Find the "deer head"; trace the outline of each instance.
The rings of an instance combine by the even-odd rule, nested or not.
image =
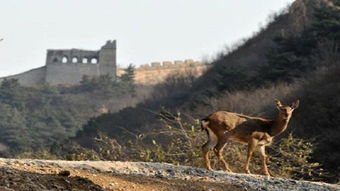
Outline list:
[[[299,104],[299,100],[297,100],[294,102],[293,102],[291,106],[282,105],[280,101],[279,100],[275,100],[277,107],[279,111],[279,114],[280,118],[285,119],[290,119],[290,118],[292,115],[293,111],[297,108],[298,108]]]

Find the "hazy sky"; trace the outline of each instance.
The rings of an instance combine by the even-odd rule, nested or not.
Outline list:
[[[117,61],[119,65],[125,66],[131,63],[138,65],[154,61],[177,60],[191,58],[197,60],[214,55],[226,45],[230,45],[240,39],[249,36],[258,29],[261,24],[265,24],[269,15],[287,6],[292,0],[166,0],[43,0],[3,0],[0,4],[0,39],[4,37],[4,41],[0,42],[0,76],[4,76],[18,73],[45,65],[46,49],[64,49],[77,48],[97,50],[109,39],[117,39]]]

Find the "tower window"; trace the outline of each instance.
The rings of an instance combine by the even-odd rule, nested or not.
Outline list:
[[[98,63],[98,59],[96,58],[92,58],[91,61],[92,64],[97,64]]]
[[[82,63],[86,64],[87,62],[88,64],[88,58],[83,58],[82,61]]]
[[[73,57],[72,59],[72,63],[78,63],[78,58],[77,57]]]
[[[68,61],[68,59],[65,55],[62,59],[62,63],[67,63]]]

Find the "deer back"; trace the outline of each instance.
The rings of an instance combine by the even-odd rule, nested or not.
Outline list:
[[[213,113],[206,118],[209,122],[209,127],[218,135],[229,134],[229,136],[237,136],[246,138],[254,132],[258,131],[259,132],[269,132],[272,125],[273,121],[257,117],[253,117],[241,114],[223,111],[220,111]]]
[[[230,131],[236,127],[240,124],[247,120],[246,118],[239,117],[238,114],[230,112],[222,111],[218,111],[213,113],[206,118],[209,122],[209,127],[214,131]]]

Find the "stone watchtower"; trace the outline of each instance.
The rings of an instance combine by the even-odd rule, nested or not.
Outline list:
[[[61,84],[74,84],[79,83],[84,75],[92,77],[103,75],[109,75],[112,79],[116,79],[116,41],[114,40],[112,41],[107,41],[105,45],[101,47],[101,49],[97,51],[86,50],[76,49],[68,49],[48,50],[47,54],[45,70],[46,70],[44,82],[52,85]]]

